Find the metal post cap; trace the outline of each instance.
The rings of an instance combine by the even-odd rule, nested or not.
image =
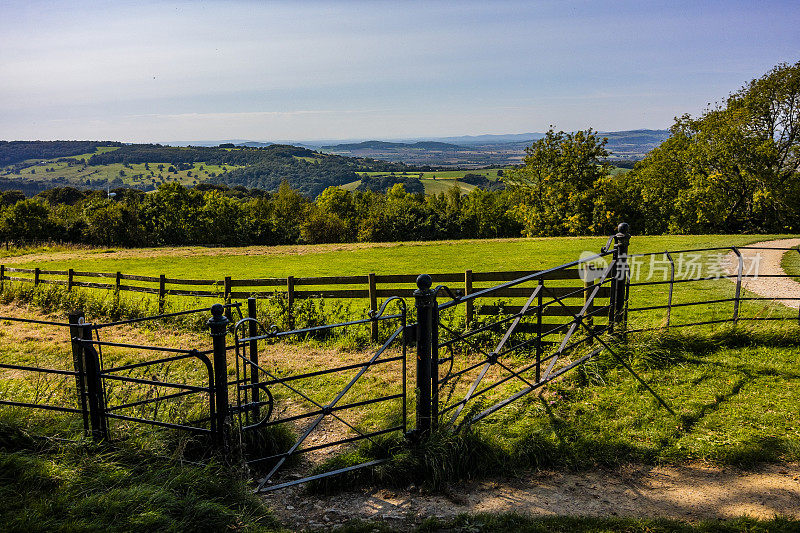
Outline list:
[[[224,315],[224,306],[218,303],[211,306],[211,310],[212,316],[207,323],[209,326],[213,325],[228,324],[228,319]]]
[[[429,289],[432,285],[432,279],[430,275],[426,274],[420,274],[416,280],[416,284],[420,290],[425,290]]]

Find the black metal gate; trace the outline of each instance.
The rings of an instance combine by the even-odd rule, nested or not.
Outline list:
[[[406,306],[403,299],[395,297],[386,300],[377,313],[367,319],[279,332],[275,327],[267,329],[255,319],[255,300],[249,300],[250,316],[238,321],[233,328],[235,339],[236,380],[232,384],[237,401],[234,410],[238,417],[243,442],[259,442],[258,432],[275,431],[280,425],[295,437],[263,456],[248,456],[248,464],[256,471],[265,473],[258,481],[257,492],[266,492],[379,464],[385,460],[381,458],[329,468],[320,465],[328,453],[345,451],[351,443],[367,440],[381,448],[377,437],[391,434],[404,435],[407,430],[406,345],[403,338],[406,327]],[[284,353],[298,349],[302,340],[329,337],[343,330],[362,327],[369,336],[374,329],[381,330],[384,323],[395,324],[381,345],[367,360],[288,374],[279,364],[272,364],[259,357],[259,343],[273,343],[282,339]],[[281,478],[281,471],[293,460],[305,454],[319,454],[317,470],[309,474],[294,474],[293,479]],[[394,390],[386,390],[376,382],[366,383],[371,373],[387,367],[392,368],[400,383],[394,382]],[[384,411],[373,419],[363,416],[368,407],[383,406]],[[392,314],[386,312],[391,304],[399,310]],[[325,431],[329,425],[338,426],[338,431]],[[321,379],[329,386],[320,386]]]
[[[455,293],[442,285],[433,289],[431,276],[420,276],[415,294],[418,312],[417,335],[419,408],[417,414],[417,429],[423,433],[442,423],[456,427],[477,422],[592,359],[607,350],[651,392],[666,409],[673,411],[633,370],[612,348],[613,338],[625,336],[627,291],[629,282],[627,260],[629,236],[627,224],[620,224],[618,231],[599,252],[553,268],[533,273],[466,295]],[[500,312],[482,323],[469,324],[461,332],[443,319],[443,314],[454,311],[471,300],[488,297],[525,299],[521,305],[497,306]],[[443,292],[449,300],[440,304],[436,301]]]

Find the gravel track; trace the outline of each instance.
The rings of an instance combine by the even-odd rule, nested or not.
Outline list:
[[[743,288],[767,298],[787,297],[798,298],[794,300],[776,300],[789,307],[796,309],[800,308],[800,283],[788,278],[761,277],[765,275],[786,275],[781,265],[781,260],[785,252],[784,250],[746,250],[741,250],[745,272],[757,265],[757,273],[759,277],[744,278],[742,284]],[[751,244],[750,247],[777,248],[788,248],[800,245],[800,238],[767,241]],[[738,267],[738,260],[735,254],[731,253],[726,257],[728,274],[736,275]]]

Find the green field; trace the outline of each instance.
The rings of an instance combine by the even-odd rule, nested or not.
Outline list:
[[[455,170],[424,172],[396,172],[392,174],[400,177],[415,178],[419,178],[422,182],[425,188],[426,195],[433,195],[448,191],[455,183],[461,190],[462,194],[467,194],[476,188],[476,186],[459,181],[465,174],[477,174],[485,176],[490,181],[494,181],[498,179],[498,171],[502,170],[506,172],[507,168],[495,168],[475,170]],[[343,188],[350,191],[354,191],[360,185],[361,179],[341,186]],[[628,172],[630,169],[615,167],[609,172],[614,176]],[[358,176],[369,176],[386,175],[386,172],[359,172]]]
[[[458,181],[457,179],[443,178],[436,179],[428,178],[423,178],[421,181],[425,189],[425,195],[433,195],[445,192],[452,188],[454,184],[458,186],[462,194],[467,194],[476,188],[476,186]],[[356,190],[361,183],[361,179],[341,186],[341,188],[352,192]]]
[[[380,244],[350,244],[225,248],[181,247],[176,248],[55,250],[51,252],[37,248],[28,256],[15,250],[0,253],[0,263],[13,267],[104,272],[152,276],[164,275],[175,278],[221,280],[228,275],[233,279],[302,277],[354,275],[364,277],[364,285],[339,285],[340,289],[366,289],[366,274],[431,274],[436,285],[436,273],[485,272],[516,270],[535,271],[574,261],[584,252],[596,253],[607,240],[601,237],[577,237],[392,243]],[[632,237],[630,253],[673,251],[684,249],[741,245],[783,236],[709,235],[703,236],[670,236]],[[733,298],[736,286],[725,278],[677,284],[672,301],[677,304]],[[728,302],[707,306],[680,306],[672,309],[671,324],[694,322],[693,317],[704,320],[721,320],[732,316],[733,303]],[[667,304],[669,285],[631,287],[630,308]],[[747,317],[790,315],[788,308],[768,302],[743,301],[740,314]],[[635,271],[638,281],[663,279],[665,271],[662,256],[637,260]],[[632,313],[631,326],[635,328],[664,325],[667,311],[653,310]],[[706,268],[715,268],[727,252],[703,252],[695,258]],[[168,296],[167,301],[172,308],[204,305],[210,300]],[[125,292],[125,299],[153,302],[153,298]],[[483,304],[517,305],[524,302],[514,300],[487,301]],[[357,309],[366,308],[366,301],[351,300]],[[452,289],[463,289],[463,284],[450,282]],[[304,290],[322,290],[322,287],[305,286]],[[491,284],[476,283],[475,288],[485,288]],[[561,286],[572,286],[580,281],[576,280]]]
[[[9,266],[50,269],[74,268],[95,271],[132,273],[146,275],[165,273],[175,277],[198,278],[215,278],[230,276],[235,278],[356,275],[374,272],[379,274],[457,272],[469,269],[476,271],[537,270],[576,260],[583,251],[597,251],[607,242],[605,237],[555,237],[367,244],[295,245],[268,247],[216,248],[191,247],[135,249],[109,248],[58,251],[49,254],[38,249],[29,257],[13,249],[8,258],[5,251],[0,251],[0,261]],[[635,236],[631,238],[630,253],[638,253],[747,244],[769,239],[791,237],[786,235]]]
[[[243,167],[232,165],[210,165],[203,163],[195,163],[189,168],[181,170],[167,162],[149,163],[145,169],[145,164],[132,164],[124,165],[120,163],[92,166],[85,166],[81,164],[71,164],[65,161],[59,162],[53,160],[28,160],[24,164],[29,165],[17,172],[11,172],[10,167],[0,171],[0,177],[11,179],[18,178],[47,181],[64,186],[71,185],[83,186],[88,181],[104,180],[110,183],[112,187],[126,186],[139,188],[146,187],[156,188],[161,182],[178,182],[186,186],[195,185],[223,172]],[[103,153],[115,150],[117,147],[99,147],[96,152],[57,159],[71,159],[75,161],[87,159],[96,153]]]
[[[451,170],[441,171],[419,172],[395,172],[394,175],[406,177],[416,177],[422,179],[442,179],[451,180],[460,178],[467,174],[477,174],[485,176],[490,180],[496,179],[498,170],[506,170],[503,168],[489,168],[491,169],[467,170]],[[388,174],[385,172],[360,172],[357,174],[371,176]]]

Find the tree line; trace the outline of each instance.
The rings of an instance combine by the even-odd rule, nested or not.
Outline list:
[[[285,182],[273,193],[241,187],[205,184],[190,189],[175,182],[162,184],[155,192],[147,194],[135,189],[116,189],[111,197],[104,191],[84,191],[69,187],[52,189],[28,199],[19,191],[7,191],[0,196],[0,233],[5,240],[17,243],[51,241],[121,246],[200,245],[271,245],[304,243],[363,242],[507,237],[520,235],[522,226],[511,209],[517,201],[511,191],[494,192],[476,189],[464,196],[456,185],[447,192],[432,196],[408,193],[401,184],[395,184],[385,193],[369,191],[348,191],[338,187],[328,187],[313,201]]]

